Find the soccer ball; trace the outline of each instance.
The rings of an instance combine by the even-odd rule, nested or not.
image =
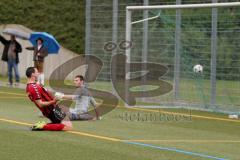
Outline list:
[[[198,64],[193,67],[193,71],[196,73],[202,73],[203,71],[203,66],[199,64]]]

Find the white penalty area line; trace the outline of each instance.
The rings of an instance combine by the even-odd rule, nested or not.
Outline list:
[[[240,140],[188,140],[184,139],[180,140],[155,140],[137,139],[133,139],[123,140],[116,138],[109,137],[97,135],[92,134],[78,131],[64,131],[66,132],[78,135],[81,135],[95,138],[107,140],[114,141],[124,141],[141,142],[158,142],[175,143],[208,143],[240,143]],[[25,122],[15,121],[17,120],[12,120],[8,119],[0,118],[0,121],[16,124],[27,126],[32,126],[33,124]]]
[[[179,140],[175,139],[177,140],[155,140],[139,139],[131,139],[129,140],[125,140],[123,141],[139,142],[144,142],[159,143],[159,142],[164,143],[240,143],[240,140],[189,140],[185,139]]]
[[[179,153],[187,155],[196,157],[200,157],[209,159],[220,160],[229,160],[227,159],[218,157],[204,154],[200,153],[192,152],[188,151],[175,148],[171,148],[158,146],[149,144],[142,143],[138,142],[126,141],[125,143],[134,145],[138,145],[139,146],[151,148],[159,150],[170,151]]]
[[[158,146],[153,145],[139,142],[135,142],[131,140],[121,140],[121,139],[104,136],[97,135],[83,132],[77,131],[65,131],[68,133],[94,138],[111,141],[114,142],[120,142],[132,145],[134,145],[138,146],[151,148],[163,151],[167,151],[176,152],[180,154],[183,154],[198,157],[203,157],[208,159],[221,160],[226,160],[228,159],[218,157],[205,154],[194,152],[192,152],[184,150],[173,148],[164,147]],[[33,125],[31,123],[16,121],[17,120],[13,120],[2,118],[0,118],[0,121],[16,124],[28,126],[29,126]]]

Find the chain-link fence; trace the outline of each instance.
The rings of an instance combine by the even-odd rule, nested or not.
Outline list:
[[[145,98],[141,97],[137,99],[137,106],[156,106],[179,107],[179,106],[227,112],[240,112],[240,96],[240,72],[239,39],[240,26],[239,15],[240,17],[239,7],[224,7],[222,8],[207,8],[178,10],[162,9],[145,11],[141,10],[132,12],[131,46],[130,63],[139,62],[158,63],[168,68],[167,74],[159,78],[173,85],[172,90],[164,95]],[[125,41],[126,6],[180,4],[199,3],[198,1],[171,1],[158,3],[158,1],[130,1],[124,2],[116,0],[111,1],[107,0],[103,1],[91,0],[86,3],[88,10],[86,16],[86,48],[85,52],[96,56],[103,61],[104,65],[97,79],[98,83],[101,88],[114,91],[111,81],[111,65],[112,57],[117,54],[125,54],[126,49],[122,42]],[[144,87],[137,87],[128,89],[128,91],[135,92],[143,92],[147,90],[153,90],[162,86],[149,85]],[[198,74],[193,71],[193,67],[197,64],[203,65],[203,72]],[[131,73],[131,77],[141,77],[144,67],[141,72]],[[224,1],[208,0],[200,3],[224,2]],[[154,17],[146,21],[141,20]],[[177,57],[180,62],[175,62]]]

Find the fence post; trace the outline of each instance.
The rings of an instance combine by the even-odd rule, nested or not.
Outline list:
[[[91,41],[90,37],[91,39],[91,0],[86,0],[85,17],[86,18],[85,25],[85,54],[90,54],[90,49]]]
[[[211,40],[211,79],[210,77],[211,83],[211,106],[215,106],[216,100],[216,59],[217,43],[217,25],[218,13],[218,9],[216,8],[212,8],[212,23]],[[216,3],[219,1],[217,0],[212,0],[212,3]]]
[[[179,96],[179,89],[180,73],[180,62],[181,42],[181,13],[180,9],[176,9],[176,20],[175,37],[175,54],[174,71],[174,99],[177,100]],[[176,0],[176,4],[181,4],[181,0]]]

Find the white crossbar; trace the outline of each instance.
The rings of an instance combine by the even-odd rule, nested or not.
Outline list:
[[[127,6],[126,9],[129,10],[139,10],[156,9],[179,9],[196,8],[205,8],[222,7],[233,7],[240,6],[240,2],[230,2],[228,3],[217,3],[201,4],[190,4],[174,5],[158,5],[142,6]]]

